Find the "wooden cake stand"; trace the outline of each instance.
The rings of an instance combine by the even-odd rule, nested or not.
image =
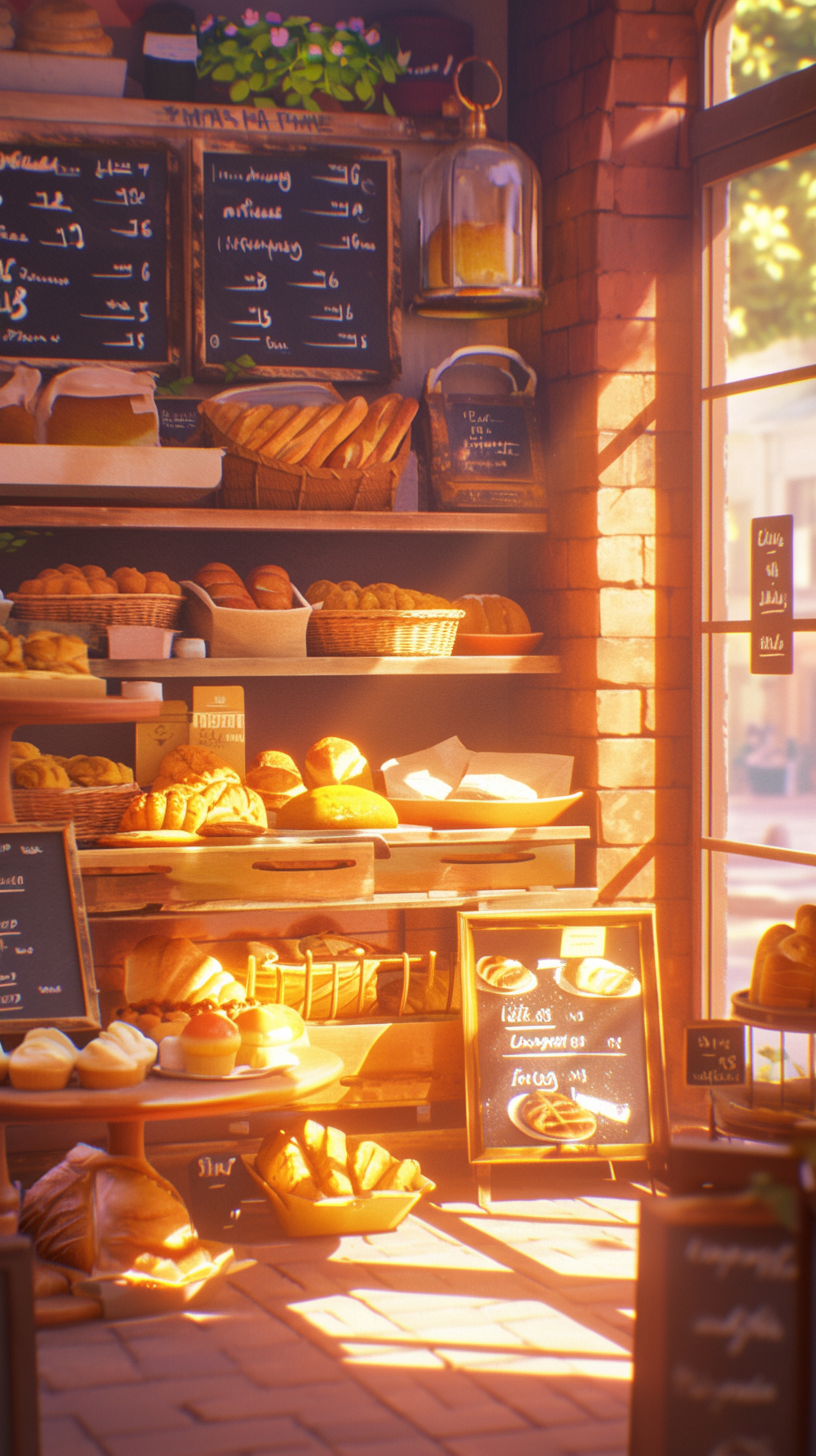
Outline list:
[[[0,699],[0,823],[17,823],[13,803],[10,766],[11,758],[11,741],[14,730],[22,725],[113,723],[150,721],[159,717],[162,705],[159,700],[134,700],[117,697],[87,698],[33,698],[12,697]]]
[[[71,1086],[56,1092],[15,1090],[7,1084],[0,1086],[0,1236],[17,1232],[19,1196],[9,1177],[6,1159],[5,1130],[7,1125],[62,1121],[107,1121],[109,1125],[108,1150],[111,1154],[145,1159],[144,1128],[146,1121],[234,1114],[290,1107],[315,1090],[333,1082],[342,1072],[343,1062],[335,1053],[306,1045],[297,1049],[299,1065],[290,1071],[243,1080],[189,1080],[152,1075],[136,1086],[106,1091]]]

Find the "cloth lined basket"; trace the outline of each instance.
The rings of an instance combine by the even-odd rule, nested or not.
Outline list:
[[[309,656],[451,656],[457,628],[464,615],[460,609],[396,610],[320,610],[312,610],[307,629],[307,647]]]
[[[14,603],[13,616],[21,620],[50,620],[108,625],[138,625],[173,628],[178,624],[184,602],[181,596],[145,593],[104,596],[36,595],[19,595]]]
[[[101,834],[116,832],[128,802],[141,791],[136,783],[129,784],[83,787],[29,789],[13,787],[14,814],[19,822],[54,824],[62,825],[72,822],[78,842],[95,841]]]

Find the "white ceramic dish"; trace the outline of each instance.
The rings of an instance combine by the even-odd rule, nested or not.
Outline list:
[[[524,1120],[521,1113],[521,1106],[531,1094],[527,1092],[515,1096],[508,1105],[507,1110],[508,1116],[515,1127],[526,1136],[533,1140],[565,1146],[590,1141],[597,1134],[597,1125],[590,1131],[579,1137],[561,1137],[540,1133],[528,1125]]]
[[[193,1080],[225,1082],[235,1082],[277,1075],[282,1075],[291,1070],[295,1070],[295,1067],[282,1067],[257,1069],[246,1066],[236,1067],[228,1076],[219,1076],[212,1074],[199,1074],[162,1068],[157,1065],[153,1069],[156,1075],[166,1078],[180,1080]]]

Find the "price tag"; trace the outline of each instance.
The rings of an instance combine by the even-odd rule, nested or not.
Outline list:
[[[751,673],[765,675],[790,675],[793,671],[793,516],[786,515],[753,519],[751,525]]]
[[[744,1085],[746,1078],[744,1026],[740,1022],[712,1020],[686,1026],[686,1084],[690,1086],[705,1086]]]

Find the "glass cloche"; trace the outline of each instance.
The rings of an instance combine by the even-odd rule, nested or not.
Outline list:
[[[492,62],[486,61],[498,82],[498,96],[486,107],[465,97],[458,86],[462,67],[478,58],[472,57],[460,63],[454,78],[455,92],[468,111],[461,142],[439,155],[423,172],[420,189],[421,288],[413,306],[419,314],[461,318],[508,317],[536,311],[546,300],[541,284],[541,193],[539,173],[530,159],[516,146],[488,138],[485,111],[498,104],[502,93],[501,81]]]

